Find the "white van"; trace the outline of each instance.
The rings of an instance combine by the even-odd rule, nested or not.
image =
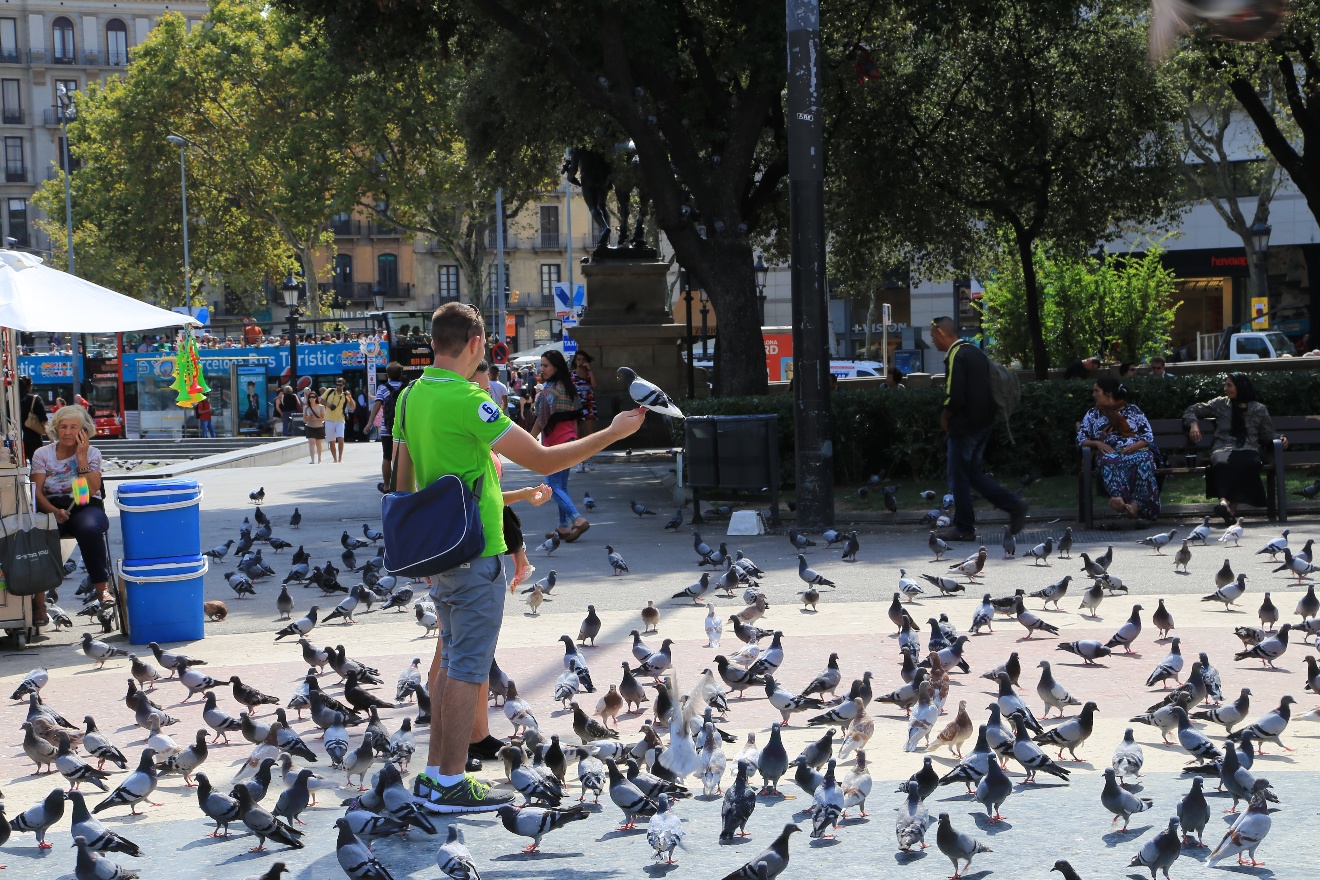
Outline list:
[[[1292,343],[1281,331],[1252,332],[1234,333],[1231,337],[1229,345],[1229,360],[1245,360],[1268,359],[1289,356],[1297,356],[1296,350]]]

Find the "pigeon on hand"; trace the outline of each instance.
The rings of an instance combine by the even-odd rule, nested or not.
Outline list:
[[[626,383],[631,398],[636,404],[654,412],[677,418],[685,418],[684,414],[672,401],[664,391],[652,383],[638,376],[635,371],[627,367],[619,367],[616,374]]]

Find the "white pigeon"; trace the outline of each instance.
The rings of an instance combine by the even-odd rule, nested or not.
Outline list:
[[[461,827],[458,823],[449,823],[447,841],[438,848],[436,855],[437,864],[442,873],[451,880],[481,880],[471,853],[464,843]]]
[[[673,802],[668,794],[662,793],[658,799],[656,813],[649,819],[647,830],[647,840],[654,850],[656,859],[666,859],[666,864],[674,864],[673,853],[681,844],[685,834],[681,820],[672,809]]]
[[[1188,542],[1198,542],[1203,545],[1207,543],[1209,537],[1211,532],[1210,524],[1210,517],[1207,515],[1203,517],[1202,523],[1192,530],[1188,538]]]
[[[638,376],[635,371],[627,367],[619,367],[616,374],[627,383],[631,399],[640,406],[657,413],[677,418],[685,418],[684,414],[673,402],[664,391],[654,384]]]
[[[924,589],[913,579],[906,576],[906,569],[900,568],[900,578],[898,584],[898,590],[906,599],[910,603],[918,596],[924,593]]]
[[[669,724],[670,741],[668,746],[660,757],[660,763],[680,779],[697,772],[701,767],[701,760],[689,732],[694,718],[702,714],[706,704],[704,696],[706,682],[700,681],[679,709],[672,713]],[[668,688],[671,695],[679,694],[677,671],[671,668],[668,675]],[[712,677],[710,669],[702,673],[702,679]]]
[[[1235,523],[1226,528],[1218,540],[1221,543],[1226,543],[1232,541],[1235,547],[1240,545],[1240,540],[1244,533],[1244,519],[1239,517]]]
[[[707,603],[707,616],[704,622],[704,627],[708,640],[706,647],[718,649],[723,632],[723,618],[716,614],[714,603]]]

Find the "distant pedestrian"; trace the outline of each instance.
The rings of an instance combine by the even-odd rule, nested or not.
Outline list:
[[[294,413],[300,410],[300,403],[291,385],[284,385],[277,396],[274,409],[275,415],[282,419],[282,435],[289,438],[293,435],[292,428]]]
[[[1064,379],[1089,378],[1094,370],[1098,368],[1100,363],[1098,358],[1094,357],[1089,357],[1072,362],[1066,369],[1063,376]]]
[[[34,454],[43,444],[45,437],[47,414],[41,398],[32,391],[31,377],[23,376],[19,378],[20,408],[24,459],[30,463]]]
[[[346,380],[341,377],[335,381],[335,386],[326,393],[324,403],[326,413],[325,430],[325,437],[334,462],[342,462],[345,438],[346,420],[356,406],[346,387]]]
[[[1150,373],[1150,377],[1155,378],[1168,378],[1169,374],[1167,370],[1165,358],[1157,356],[1149,359]]]
[[[550,447],[561,445],[577,439],[577,424],[581,406],[575,384],[562,353],[551,348],[540,358],[541,376],[544,386],[535,399],[535,411],[536,419],[530,432],[532,437],[540,439],[543,446]],[[590,522],[577,511],[568,490],[569,471],[565,469],[549,474],[547,482],[553,490],[559,513],[557,532],[561,540],[572,543],[590,528]]]
[[[1122,362],[1119,367],[1118,374],[1120,380],[1124,380],[1131,379],[1136,377],[1136,367],[1134,363],[1128,362]]]
[[[492,365],[485,371],[489,385],[489,392],[493,400],[502,412],[506,411],[507,401],[509,390],[507,385],[499,380],[499,367]]]
[[[393,445],[392,432],[395,420],[395,409],[398,397],[403,389],[403,368],[400,363],[392,361],[386,366],[387,382],[378,386],[375,399],[369,414],[368,421],[373,423],[379,413],[381,417],[380,439],[382,451],[382,480],[377,487],[380,492],[384,493],[390,477],[391,464],[393,456]]]
[[[314,388],[308,388],[303,411],[305,435],[308,441],[309,463],[315,464],[320,462],[322,458],[323,442],[325,438],[326,408],[321,401],[319,393]]]
[[[1237,519],[1239,503],[1266,508],[1268,500],[1261,478],[1263,450],[1271,447],[1276,435],[1286,450],[1290,444],[1287,438],[1277,434],[1267,407],[1257,399],[1250,377],[1241,372],[1225,375],[1222,396],[1189,405],[1182,418],[1190,441],[1197,445],[1203,438],[1199,418],[1215,419],[1210,464],[1206,471],[1206,497],[1219,500],[1211,511],[1229,525]]]
[[[885,384],[885,388],[894,389],[905,390],[904,379],[907,377],[896,367],[891,367],[886,371]]]
[[[212,418],[212,406],[208,398],[204,397],[195,405],[194,410],[199,426],[199,438],[215,438],[216,436]]]
[[[955,508],[952,525],[936,533],[943,540],[975,540],[975,518],[972,494],[973,489],[996,507],[1011,514],[1010,532],[1016,535],[1023,527],[1028,510],[1027,502],[1007,490],[981,470],[981,464],[997,409],[992,395],[989,360],[979,348],[959,338],[952,317],[938,317],[931,324],[931,341],[939,351],[945,352],[946,390],[940,428],[947,432],[947,476],[954,496]]]

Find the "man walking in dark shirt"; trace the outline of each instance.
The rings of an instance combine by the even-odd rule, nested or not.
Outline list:
[[[976,540],[973,489],[997,508],[1010,513],[1012,534],[1022,531],[1029,505],[982,472],[981,463],[997,408],[992,395],[989,363],[985,354],[976,346],[958,337],[953,319],[949,317],[938,317],[931,324],[931,341],[938,350],[945,353],[946,392],[941,417],[941,428],[947,432],[947,473],[955,507],[952,525],[936,533],[943,540]]]

